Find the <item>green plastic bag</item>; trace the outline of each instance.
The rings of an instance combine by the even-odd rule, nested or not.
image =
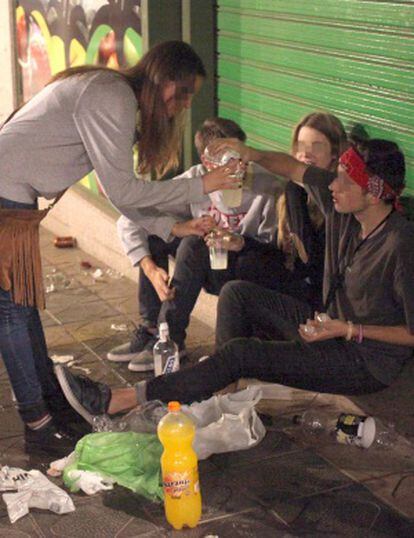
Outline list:
[[[73,492],[79,491],[75,480],[69,478],[68,473],[72,469],[98,472],[104,477],[112,478],[117,483],[153,501],[163,500],[163,490],[161,484],[161,478],[160,459],[162,451],[162,447],[156,435],[144,433],[126,432],[103,432],[89,434],[83,437],[77,444],[75,450],[75,461],[64,468],[63,478],[65,485]]]

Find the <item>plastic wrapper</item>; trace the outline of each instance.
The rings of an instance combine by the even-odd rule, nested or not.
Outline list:
[[[17,493],[4,493],[2,497],[6,505],[11,524],[30,512],[30,508],[46,509],[58,514],[64,514],[76,510],[72,500],[68,494],[60,488],[52,483],[48,478],[39,471],[35,470],[28,471],[18,468],[3,466],[0,470],[0,491],[8,491],[17,490]]]

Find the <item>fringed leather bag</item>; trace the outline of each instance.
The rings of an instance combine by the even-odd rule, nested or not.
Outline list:
[[[34,209],[10,209],[0,208],[0,288],[11,293],[11,298],[14,303],[26,306],[31,306],[41,309],[45,308],[45,297],[43,283],[39,239],[39,226],[41,221],[58,201],[65,192],[61,192],[48,208],[40,210]]]

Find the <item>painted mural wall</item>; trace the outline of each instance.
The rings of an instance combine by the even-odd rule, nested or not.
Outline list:
[[[51,76],[68,67],[90,64],[104,65],[115,69],[134,65],[142,55],[142,42],[140,6],[142,0],[19,0],[15,2],[16,12],[16,33],[19,70],[21,78],[22,100],[26,101],[38,92],[49,80]],[[80,181],[85,186],[96,193],[102,192],[93,172]]]

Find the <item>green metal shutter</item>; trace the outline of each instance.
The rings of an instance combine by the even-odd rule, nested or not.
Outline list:
[[[328,110],[339,117],[348,128],[354,123],[362,123],[371,137],[379,137],[393,140],[401,146],[407,158],[408,172],[408,192],[414,195],[414,50],[413,43],[414,1],[356,0],[218,0],[218,84],[219,114],[239,122],[249,135],[249,141],[257,146],[285,150],[289,149],[292,126],[304,115],[314,110]]]

